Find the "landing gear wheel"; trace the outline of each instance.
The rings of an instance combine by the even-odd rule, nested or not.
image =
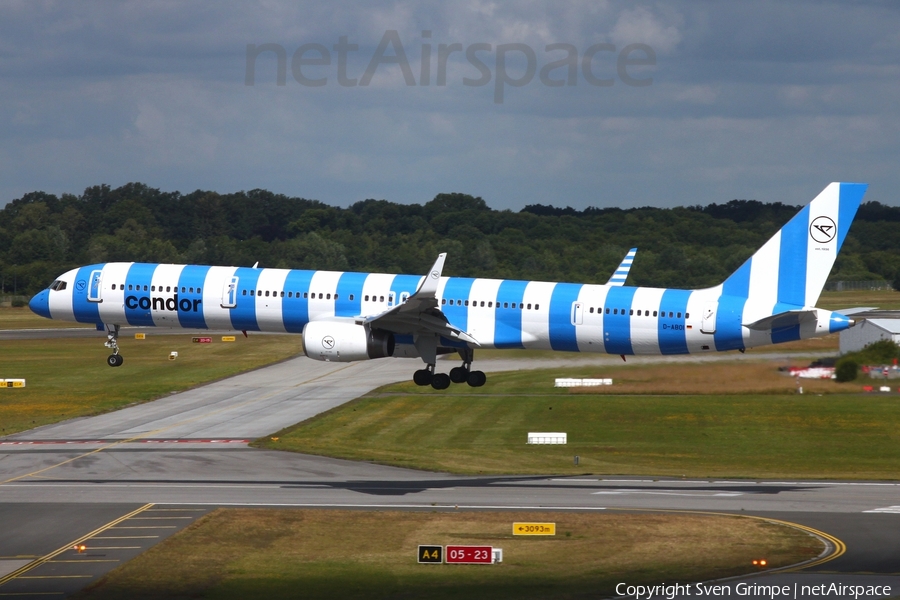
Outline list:
[[[468,373],[467,381],[468,385],[472,387],[478,387],[483,386],[486,382],[486,378],[485,374],[481,371],[472,371]]]
[[[442,373],[435,373],[432,378],[431,384],[434,389],[439,390],[447,389],[451,383],[451,379],[449,375]]]
[[[107,360],[107,364],[111,367],[117,367],[122,365],[124,361],[123,357],[117,354],[113,354],[108,356]]]
[[[434,375],[433,372],[427,369],[424,369],[415,371],[413,378],[414,383],[419,386],[426,386],[432,384],[433,379]]]
[[[450,370],[449,375],[450,381],[454,383],[462,383],[466,381],[469,374],[469,370],[464,367],[460,366],[461,367],[456,367]]]

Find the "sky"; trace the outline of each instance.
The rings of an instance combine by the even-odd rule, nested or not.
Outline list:
[[[833,180],[869,182],[868,200],[900,205],[900,3],[738,0],[515,2],[456,1],[288,2],[65,1],[6,0],[0,8],[0,206],[31,191],[80,194],[87,186],[138,181],[165,191],[211,190],[226,193],[259,188],[343,207],[368,198],[423,204],[439,193],[460,192],[482,197],[492,208],[518,210],[529,204],[585,207],[684,206],[743,199],[804,205]]]

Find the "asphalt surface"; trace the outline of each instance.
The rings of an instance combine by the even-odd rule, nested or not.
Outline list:
[[[463,477],[319,457],[252,449],[245,443],[329,409],[388,382],[407,379],[418,362],[396,359],[347,364],[322,363],[299,358],[166,398],[97,417],[77,419],[0,439],[0,597],[34,597],[46,593],[61,597],[75,591],[218,506],[280,506],[428,510],[535,509],[548,510],[666,510],[711,511],[779,519],[819,530],[836,538],[827,553],[841,555],[799,573],[757,575],[753,581],[836,581],[846,584],[890,582],[894,595],[900,592],[900,482],[730,481],[655,479],[643,477]],[[491,360],[475,363],[485,371],[618,362],[619,358],[579,356],[569,360],[535,361]],[[77,542],[88,546],[83,553],[69,549]],[[735,354],[702,358],[735,360]],[[143,520],[150,516],[173,518]]]

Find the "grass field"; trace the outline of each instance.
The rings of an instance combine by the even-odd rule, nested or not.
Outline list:
[[[469,474],[642,474],[690,477],[900,479],[900,395],[856,394],[862,385],[804,381],[805,395],[794,394],[795,380],[778,374],[774,365],[741,364],[679,365],[518,372],[492,375],[484,387],[453,386],[444,393],[403,383],[387,387],[293,427],[256,442],[260,447],[287,450],[424,469]],[[577,391],[552,387],[554,377],[614,377],[614,387]],[[559,431],[568,433],[568,445],[525,445],[529,431]],[[580,465],[573,465],[573,455],[580,456]]]
[[[12,308],[10,307],[0,307],[0,330],[23,329],[60,328],[69,328],[76,327],[93,329],[95,325],[88,325],[80,323],[53,320],[42,317],[34,313],[27,307]]]
[[[462,512],[377,512],[322,510],[220,509],[114,571],[76,597],[88,600],[162,598],[244,599],[319,598],[592,598],[613,596],[616,583],[647,584],[700,581],[751,572],[753,559],[766,558],[772,568],[816,557],[823,548],[821,542],[801,531],[751,518],[673,514]],[[416,562],[418,544],[462,544],[485,545],[503,548],[503,564],[490,566],[420,565]],[[511,535],[512,521],[557,522],[557,536],[530,539]]]
[[[278,361],[301,352],[299,336],[252,335],[246,339],[239,334],[234,343],[223,343],[217,335],[212,344],[193,344],[190,334],[157,336],[148,333],[146,340],[119,338],[125,364],[118,368],[107,367],[105,360],[110,351],[103,347],[104,338],[88,339],[21,340],[0,343],[0,378],[26,378],[27,387],[19,389],[0,388],[0,436],[74,417],[107,412]],[[171,350],[179,353],[177,360],[167,360]]]

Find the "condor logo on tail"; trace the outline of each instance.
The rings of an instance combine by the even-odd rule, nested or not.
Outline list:
[[[173,298],[149,297],[143,297],[129,296],[125,298],[125,306],[129,309],[137,309],[150,310],[152,305],[152,310],[160,310],[190,312],[198,312],[198,308],[202,301],[201,299],[197,299],[179,298],[176,293]]]
[[[833,220],[826,216],[819,216],[813,220],[810,226],[810,234],[813,240],[819,243],[827,243],[834,239],[837,229]]]

